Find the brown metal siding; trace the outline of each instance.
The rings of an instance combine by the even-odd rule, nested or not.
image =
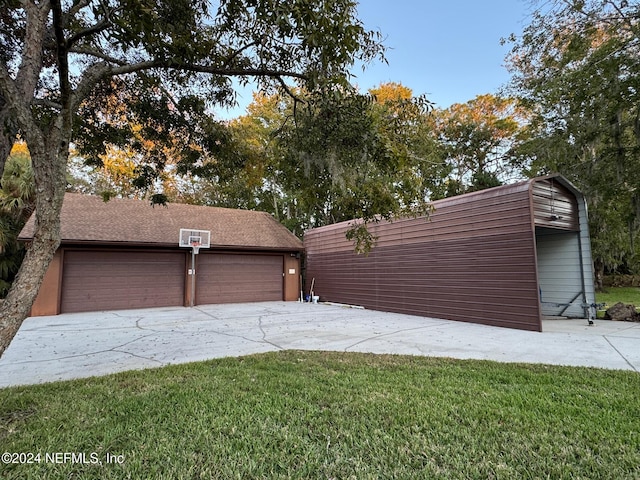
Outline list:
[[[196,303],[200,305],[209,304],[272,301],[283,301],[283,255],[222,254],[210,253],[200,253],[197,258],[196,281]]]
[[[528,184],[522,184],[509,188],[501,188],[434,203],[435,209],[430,218],[406,219],[372,226],[372,233],[378,237],[377,245],[368,256],[354,254],[352,244],[345,239],[344,234],[349,225],[344,223],[309,231],[305,237],[307,252],[307,283],[316,278],[314,292],[324,300],[362,305],[368,308],[538,331],[541,329],[536,273],[535,246]]]
[[[64,252],[61,304],[61,313],[75,312],[168,306],[182,306],[184,299],[184,282],[185,256],[184,252],[132,252],[110,251],[77,251],[69,250]]]
[[[567,230],[578,231],[579,229],[578,211],[576,197],[566,188],[552,178],[534,182],[532,191],[534,206],[535,222],[535,226]]]

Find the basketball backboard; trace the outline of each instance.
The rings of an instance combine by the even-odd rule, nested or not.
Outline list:
[[[210,231],[206,230],[189,229],[183,228],[180,231],[179,246],[182,247],[210,248]]]

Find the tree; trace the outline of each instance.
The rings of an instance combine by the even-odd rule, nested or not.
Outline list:
[[[434,136],[427,128],[429,104],[425,98],[414,98],[410,89],[398,84],[384,84],[364,95],[354,93],[341,98],[337,101],[309,102],[313,107],[297,105],[295,101],[282,96],[256,95],[246,115],[232,122],[231,126],[240,149],[247,160],[244,169],[237,177],[242,185],[232,183],[232,188],[240,194],[234,196],[253,203],[253,207],[268,211],[300,236],[307,228],[360,218],[364,223],[400,215],[425,213],[427,192],[434,164],[431,160]],[[367,250],[371,245],[363,240],[367,238],[366,229],[357,224],[352,237],[362,250]],[[246,192],[251,199],[241,196],[240,192]],[[302,98],[306,92],[296,92]],[[216,192],[221,184],[215,182]]]
[[[530,175],[558,171],[572,180],[585,194],[589,204],[593,254],[597,278],[601,280],[604,271],[619,268],[638,270],[640,226],[640,167],[638,161],[640,150],[640,78],[637,74],[640,66],[640,4],[621,0],[593,0],[574,2],[555,0],[545,11],[537,10],[521,38],[512,38],[514,45],[508,61],[513,75],[512,90],[533,113],[531,125],[531,140],[523,145],[521,151]]]
[[[33,211],[35,193],[33,181],[33,173],[29,153],[24,142],[17,142],[12,150],[0,182],[0,298],[5,296],[10,287],[24,257],[24,249],[17,239],[21,230]]]
[[[526,116],[514,99],[500,97],[485,93],[463,104],[455,104],[446,109],[434,112],[436,127],[444,149],[445,161],[449,168],[448,182],[445,190],[439,192],[444,196],[450,196],[497,186],[516,175],[511,156],[515,147],[520,141],[525,130]]]
[[[314,2],[303,0],[222,0],[217,6],[208,1],[186,0],[6,0],[0,17],[0,173],[18,133],[24,138],[31,153],[36,193],[35,234],[12,288],[0,308],[0,354],[4,351],[30,309],[51,259],[60,242],[59,219],[66,182],[66,169],[71,142],[81,139],[73,134],[87,128],[113,139],[123,132],[97,117],[86,119],[77,116],[79,109],[92,107],[85,101],[90,97],[105,98],[101,91],[110,89],[114,79],[124,82],[140,94],[137,106],[141,115],[164,126],[163,112],[174,108],[187,124],[192,112],[202,113],[204,106],[232,104],[234,100],[231,78],[238,78],[241,83],[256,78],[260,87],[272,91],[279,89],[291,93],[290,81],[297,82],[311,92],[323,91],[337,93],[348,90],[348,70],[355,61],[367,62],[383,53],[378,35],[365,29],[356,17],[356,3],[351,0],[325,0]],[[151,166],[139,169],[141,185],[152,183],[155,169]],[[185,168],[199,164],[193,148],[186,157]],[[160,153],[154,160],[161,168],[165,159]],[[202,147],[217,148],[201,136]],[[159,137],[168,130],[161,127],[157,132]]]
[[[369,90],[375,99],[373,109],[377,131],[385,152],[392,162],[394,176],[391,180],[397,187],[406,215],[412,212],[425,213],[426,201],[433,199],[443,179],[448,172],[447,166],[442,159],[443,151],[435,120],[437,114],[425,96],[414,97],[412,90],[400,84],[392,82],[380,84],[377,88]]]

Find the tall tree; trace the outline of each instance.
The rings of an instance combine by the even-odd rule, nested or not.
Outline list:
[[[424,98],[414,98],[410,89],[398,84],[384,84],[365,95],[355,94],[341,98],[339,102],[326,101],[311,108],[299,105],[281,96],[256,95],[247,114],[233,122],[232,128],[248,160],[241,176],[246,191],[251,191],[255,207],[269,211],[299,235],[307,228],[358,218],[365,222],[406,214],[424,213],[435,163],[432,158],[435,138],[428,125],[429,102]],[[356,229],[366,238],[366,227]],[[359,242],[365,250],[371,246]]]
[[[623,0],[590,0],[577,2],[556,0],[541,5],[521,38],[512,38],[514,46],[508,60],[513,76],[512,90],[534,114],[531,125],[531,140],[523,146],[522,155],[528,162],[529,174],[534,175],[558,170],[572,180],[585,194],[589,203],[594,262],[599,280],[606,268],[613,269],[623,266],[635,270],[639,269],[640,202],[640,78],[640,4]]]
[[[526,115],[514,99],[485,94],[477,97],[463,104],[455,104],[446,109],[435,111],[434,116],[446,163],[449,169],[448,182],[445,190],[438,193],[449,196],[500,185],[517,174],[512,158],[514,148],[521,141],[525,131]]]
[[[181,110],[187,120],[193,106],[208,102],[209,106],[234,103],[232,77],[244,82],[254,78],[262,88],[290,92],[290,81],[296,81],[312,92],[322,90],[336,94],[348,88],[348,70],[356,60],[367,62],[382,53],[378,35],[365,29],[356,17],[356,2],[352,0],[222,0],[218,3],[195,0],[5,0],[0,16],[0,173],[18,133],[27,141],[32,159],[36,191],[35,235],[11,290],[0,308],[0,354],[4,351],[29,311],[51,259],[60,242],[60,213],[66,182],[66,167],[75,124],[83,120],[76,115],[87,98],[112,85],[112,79],[120,79],[140,92],[140,112],[162,125],[162,113],[154,109],[159,105],[169,105],[162,99],[170,93],[176,100],[170,108]],[[153,167],[140,171],[142,182],[153,182]],[[100,122],[94,122],[92,131],[119,132]],[[187,163],[197,165],[197,159],[191,154]],[[160,154],[156,159],[161,165],[165,158]]]

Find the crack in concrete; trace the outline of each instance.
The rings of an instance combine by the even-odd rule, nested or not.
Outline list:
[[[266,338],[267,335],[263,327],[262,322],[262,316],[258,316],[258,326],[261,332],[262,332],[262,336],[263,342],[273,346],[281,350],[285,350],[283,347],[270,341]]]
[[[637,326],[635,325],[630,325],[630,326],[619,330],[608,335],[614,337],[632,338],[636,338],[634,337],[628,337],[625,335],[619,335],[630,330],[637,330]]]
[[[429,329],[434,327],[438,325],[431,325],[429,326],[424,326],[412,328],[396,330],[397,331],[389,332],[385,333],[366,338],[346,347],[345,347],[344,351],[347,352],[348,350],[366,342],[379,339],[383,337],[405,332],[421,330]]]
[[[603,335],[603,337],[609,344],[620,356],[634,371],[638,372],[638,371],[634,365],[614,346],[606,335]]]
[[[263,335],[263,340],[259,341],[242,335],[229,333],[221,331],[215,330],[207,330],[210,332],[229,337],[234,338],[240,338],[253,343],[261,344],[266,343],[276,347],[282,349],[282,348],[266,340],[266,334],[262,328],[261,323],[261,317],[258,317],[258,324]],[[214,316],[205,311],[199,310],[202,313],[212,318],[218,320],[222,320]],[[245,316],[240,318],[246,318]]]
[[[129,341],[111,348],[107,349],[88,352],[84,352],[79,354],[75,354],[36,360],[31,360],[12,362],[15,364],[34,364],[51,362],[74,358],[84,357],[103,354],[105,353],[112,352],[124,353],[139,358],[146,358],[152,361],[157,361],[150,358],[140,356],[125,350],[118,350],[118,349],[142,339],[154,335],[152,334],[148,334]]]
[[[110,351],[122,353],[129,355],[133,357],[142,359],[157,363],[159,366],[163,366],[168,364],[166,363],[156,359],[135,354],[126,350],[122,350],[112,349]]]

